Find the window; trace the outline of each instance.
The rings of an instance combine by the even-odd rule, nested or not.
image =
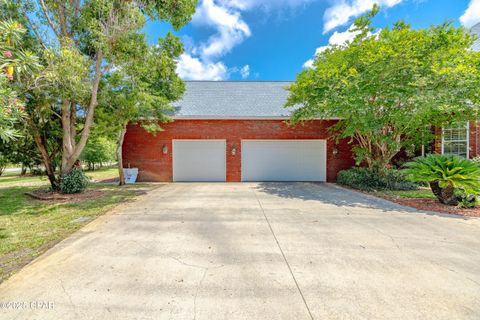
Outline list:
[[[443,128],[442,133],[442,154],[450,154],[457,155],[463,157],[468,158],[469,154],[469,123],[462,125],[456,125],[448,127]]]

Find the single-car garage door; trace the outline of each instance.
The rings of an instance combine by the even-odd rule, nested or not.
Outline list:
[[[326,140],[242,140],[242,181],[326,181]]]
[[[205,181],[222,182],[226,181],[226,140],[173,140],[173,181],[182,182],[200,182]]]

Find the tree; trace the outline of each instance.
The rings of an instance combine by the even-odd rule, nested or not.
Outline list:
[[[480,54],[470,50],[474,38],[464,29],[454,27],[447,23],[425,29],[415,30],[403,22],[398,22],[391,28],[385,28],[372,35],[371,19],[378,11],[378,7],[374,7],[373,11],[357,20],[352,31],[357,34],[354,40],[343,45],[336,45],[318,54],[311,69],[302,71],[289,89],[290,95],[287,103],[289,107],[299,106],[292,116],[292,123],[314,118],[339,118],[338,123],[331,128],[337,138],[350,138],[353,143],[357,163],[365,162],[369,168],[381,172],[401,149],[410,150],[416,145],[425,144],[432,140],[431,126],[441,127],[447,124],[476,119],[479,110]]]
[[[81,156],[81,160],[87,163],[90,170],[95,170],[95,165],[98,164],[102,165],[107,162],[111,162],[115,160],[116,156],[115,151],[116,144],[112,141],[105,137],[91,137],[83,151]]]
[[[144,55],[138,55],[136,59],[132,59],[124,64],[114,72],[110,74],[100,92],[101,100],[96,128],[106,134],[117,134],[117,156],[119,172],[120,185],[125,185],[123,170],[122,149],[127,126],[130,122],[138,122],[145,129],[153,134],[162,130],[160,123],[170,121],[167,113],[173,111],[169,103],[176,100],[182,96],[185,90],[185,85],[176,73],[176,60],[183,51],[183,46],[177,37],[169,33],[163,38],[159,39],[158,45],[140,48]]]
[[[23,117],[25,108],[24,101],[19,98],[17,90],[18,88],[18,74],[32,73],[37,71],[40,67],[37,57],[30,51],[23,48],[23,36],[26,31],[21,24],[12,20],[0,21],[0,140],[7,142],[19,137],[19,132],[13,128]]]
[[[75,162],[80,156],[87,142],[94,120],[95,110],[98,103],[99,88],[102,82],[108,82],[112,73],[120,66],[142,54],[138,49],[146,44],[146,37],[141,31],[147,18],[170,22],[174,28],[178,29],[190,20],[196,5],[196,0],[149,0],[131,1],[109,0],[64,1],[52,0],[40,0],[36,2],[26,0],[17,2],[17,13],[21,12],[31,34],[35,36],[39,45],[45,67],[40,76],[32,83],[27,81],[24,89],[30,98],[30,108],[27,107],[27,121],[43,160],[52,188],[58,189],[61,178],[71,171]],[[56,176],[51,157],[43,139],[38,133],[44,123],[44,119],[49,119],[48,113],[59,115],[62,131],[62,142],[60,176]],[[145,72],[144,68],[135,72]],[[47,26],[47,30],[41,26]]]

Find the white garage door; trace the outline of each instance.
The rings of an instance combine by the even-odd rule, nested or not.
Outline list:
[[[242,140],[242,181],[326,181],[326,140]]]
[[[179,182],[200,182],[205,181],[222,182],[226,181],[226,140],[173,140],[173,180]]]

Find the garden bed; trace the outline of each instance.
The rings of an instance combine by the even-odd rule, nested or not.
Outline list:
[[[389,191],[367,192],[367,193],[393,202],[405,206],[414,208],[418,210],[450,214],[473,217],[480,217],[480,207],[470,209],[466,209],[453,206],[444,205],[437,200],[429,188],[423,188],[413,191]]]
[[[413,198],[397,198],[391,200],[394,202],[406,206],[415,208],[419,210],[433,211],[436,212],[466,216],[475,217],[480,217],[480,207],[473,208],[469,209],[460,208],[455,206],[449,206],[441,203],[435,199]]]
[[[90,200],[98,198],[104,196],[104,192],[101,190],[91,189],[80,193],[72,194],[64,194],[47,190],[37,190],[24,193],[27,195],[35,199],[45,201],[61,201],[74,202],[79,201]]]

